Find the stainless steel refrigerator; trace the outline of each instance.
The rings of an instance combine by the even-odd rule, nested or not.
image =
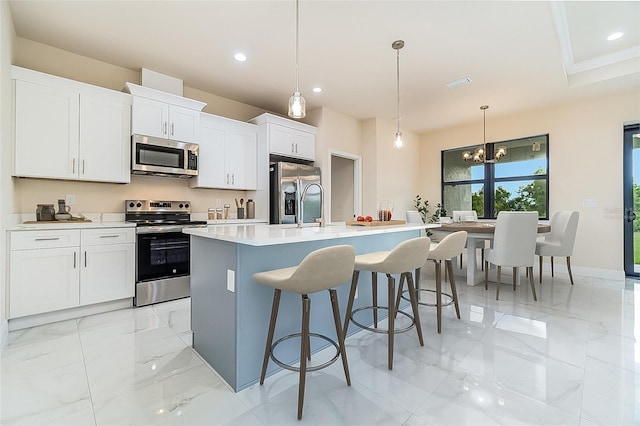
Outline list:
[[[319,167],[293,163],[281,162],[270,163],[270,224],[295,224],[302,207],[304,217],[303,223],[313,223],[316,219],[321,217],[321,208],[322,204],[320,187],[313,185],[308,189],[303,208],[300,199],[305,188],[312,183],[321,184],[321,173]]]

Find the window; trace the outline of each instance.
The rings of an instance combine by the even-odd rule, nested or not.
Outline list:
[[[476,163],[472,160],[464,161],[463,152],[473,151],[483,145],[473,146],[442,151],[442,194],[443,206],[449,214],[454,210],[475,210],[480,218],[496,218],[499,211],[538,211],[540,218],[548,218],[548,194],[549,190],[548,165],[548,134],[519,139],[486,144],[486,158],[492,159],[495,148],[506,147],[506,154],[498,161],[489,161],[482,163]]]

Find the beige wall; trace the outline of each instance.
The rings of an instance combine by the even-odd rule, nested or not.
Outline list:
[[[11,167],[11,148],[12,144],[11,129],[12,104],[10,70],[15,50],[15,33],[8,2],[3,0],[0,4],[0,232],[0,259],[6,259],[6,234],[3,230],[7,228],[11,211],[11,205],[10,201],[13,197],[13,188],[9,174]],[[0,270],[0,349],[5,345],[8,329],[6,309],[6,285],[8,277],[6,275],[8,269],[3,261]]]
[[[622,154],[623,140],[623,124],[640,119],[640,91],[616,94],[566,105],[552,107],[495,118],[487,113],[487,141],[491,142],[549,133],[550,162],[549,167],[550,185],[549,204],[550,212],[557,210],[579,210],[580,220],[572,266],[623,272],[623,224],[622,220],[623,198]],[[422,164],[429,165],[421,168],[420,193],[433,206],[440,201],[440,150],[478,143],[482,136],[482,121],[480,115],[477,123],[423,135],[420,139],[422,145],[421,154]],[[597,200],[597,207],[582,207],[585,199]]]

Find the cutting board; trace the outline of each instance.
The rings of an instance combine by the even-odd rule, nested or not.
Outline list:
[[[401,225],[407,223],[403,220],[399,220],[381,221],[375,220],[371,222],[361,221],[348,221],[347,220],[346,225],[351,226],[384,226],[397,225]]]
[[[63,223],[67,224],[70,223],[91,223],[92,221],[88,219],[84,218],[71,218],[73,219],[66,220],[62,220],[42,221],[26,221],[22,223],[27,224],[46,224]]]

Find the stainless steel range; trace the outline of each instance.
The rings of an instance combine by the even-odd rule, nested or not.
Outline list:
[[[134,301],[134,306],[143,306],[156,303],[190,296],[190,237],[182,233],[182,229],[186,227],[206,227],[206,221],[191,221],[191,205],[189,201],[131,200],[125,200],[125,221],[136,223],[136,289]]]

